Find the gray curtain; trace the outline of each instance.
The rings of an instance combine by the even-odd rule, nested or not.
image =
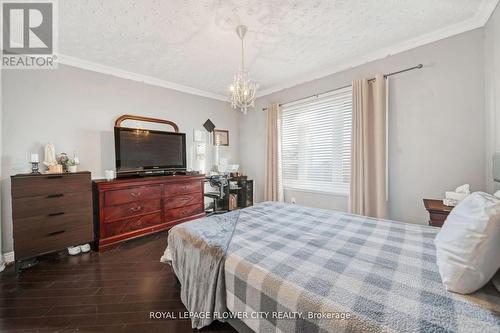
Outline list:
[[[377,75],[375,80],[370,82],[366,79],[353,81],[353,88],[352,144],[351,151],[351,174],[349,208],[351,213],[372,217],[387,218],[386,155],[386,129],[386,83],[383,75]]]
[[[283,201],[284,199],[282,184],[281,157],[281,147],[280,143],[281,139],[280,108],[279,103],[268,105],[267,110],[267,152],[265,190],[265,201]]]

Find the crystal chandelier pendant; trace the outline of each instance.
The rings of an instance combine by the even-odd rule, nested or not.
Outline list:
[[[234,77],[233,82],[230,87],[231,97],[231,107],[234,109],[240,109],[241,113],[247,114],[247,109],[254,107],[255,99],[256,92],[258,88],[258,84],[250,79],[249,73],[245,70],[244,63],[244,47],[243,40],[247,30],[247,26],[241,25],[236,28],[237,34],[241,40],[241,50],[242,54],[241,67],[237,74]]]

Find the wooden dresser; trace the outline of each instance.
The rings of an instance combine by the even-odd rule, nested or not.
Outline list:
[[[93,238],[91,180],[91,172],[79,172],[77,173],[51,174],[41,174],[37,175],[27,174],[16,175],[11,177],[12,208],[13,224],[14,249],[16,261],[22,260],[49,252],[61,250],[67,247],[91,242]]]
[[[168,229],[175,225],[188,220],[204,217],[204,174],[195,176],[168,176],[118,179],[110,181],[102,180],[97,180],[93,182],[94,194],[94,229],[99,251],[108,249],[123,241],[160,231]]]

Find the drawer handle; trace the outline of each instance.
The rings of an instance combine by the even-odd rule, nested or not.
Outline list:
[[[141,196],[141,192],[131,192],[130,195],[134,197],[138,197]]]
[[[184,216],[188,215],[189,213],[190,212],[186,210],[182,210],[184,211],[181,211],[181,215]]]
[[[64,230],[61,230],[53,232],[47,234],[46,236],[51,237],[49,236],[53,236],[64,233],[66,231]]]
[[[187,190],[188,186],[186,185],[185,184],[182,188],[183,190]]]
[[[134,207],[130,208],[130,211],[133,212],[137,212],[141,210],[142,210],[142,206],[137,206],[139,207]]]
[[[62,215],[66,214],[63,212],[58,212],[56,213],[51,213],[47,215],[50,217]]]
[[[58,179],[64,177],[61,175],[50,175],[52,176],[47,176],[47,179]]]
[[[56,194],[48,195],[47,198],[53,198],[62,197],[65,195],[61,193],[60,194]]]

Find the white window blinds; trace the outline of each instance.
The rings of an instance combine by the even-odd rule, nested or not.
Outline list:
[[[318,97],[287,104],[282,107],[281,116],[282,135],[281,142],[283,185],[284,189],[292,189],[341,194],[349,194],[351,149],[352,89],[348,87],[318,96]]]

